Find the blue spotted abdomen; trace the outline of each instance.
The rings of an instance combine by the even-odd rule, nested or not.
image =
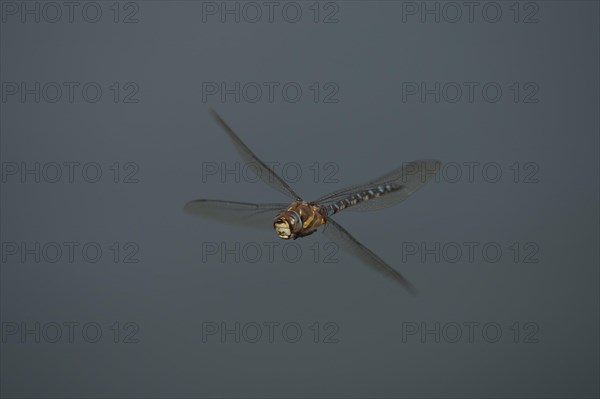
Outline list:
[[[326,215],[330,216],[342,210],[372,199],[382,196],[395,191],[401,188],[401,186],[393,183],[380,185],[348,195],[348,196],[325,207]]]

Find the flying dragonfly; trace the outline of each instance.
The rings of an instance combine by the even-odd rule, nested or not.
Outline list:
[[[356,211],[367,211],[383,209],[398,204],[406,199],[430,180],[441,169],[441,162],[436,160],[421,160],[406,163],[401,167],[370,181],[333,192],[311,202],[303,200],[287,183],[252,152],[229,126],[212,108],[210,112],[224,130],[247,165],[256,168],[259,178],[265,183],[280,192],[293,199],[293,203],[253,203],[221,200],[199,199],[188,202],[183,209],[189,213],[230,223],[274,229],[279,238],[286,240],[312,235],[319,227],[324,226],[322,231],[328,238],[375,270],[399,283],[412,294],[416,293],[415,287],[405,277],[356,239],[331,217],[344,209]]]

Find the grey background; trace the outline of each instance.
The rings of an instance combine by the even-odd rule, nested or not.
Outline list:
[[[220,23],[215,17],[203,24],[201,3],[141,1],[135,24],[112,23],[109,2],[104,2],[101,22],[22,23],[10,16],[1,25],[1,82],[97,81],[106,89],[100,102],[1,102],[1,162],[100,162],[107,177],[113,162],[139,164],[136,184],[113,183],[109,176],[98,183],[24,183],[12,177],[1,185],[1,242],[100,242],[105,252],[101,262],[47,263],[9,257],[1,266],[1,323],[97,322],[103,327],[103,339],[93,345],[77,337],[74,343],[20,342],[19,337],[2,335],[1,394],[7,397],[248,397],[598,397],[598,318],[598,165],[598,2],[539,1],[538,24],[512,23],[509,2],[500,2],[505,14],[499,23],[486,23],[477,13],[475,23],[421,23],[413,17],[402,23],[402,2],[339,1],[338,24],[312,23],[306,1],[301,22]],[[299,162],[305,174],[293,187],[308,198],[382,174],[405,161],[429,157],[447,162],[499,162],[504,177],[493,185],[482,180],[432,183],[400,206],[373,213],[342,213],[336,220],[416,284],[420,294],[415,298],[340,251],[337,263],[313,262],[309,256],[294,264],[279,257],[273,262],[202,261],[202,242],[278,242],[273,232],[225,225],[183,214],[182,204],[197,197],[253,201],[287,201],[285,197],[259,183],[202,180],[202,162],[239,162],[236,152],[206,110],[213,105],[264,160]],[[507,90],[499,103],[402,101],[402,81],[429,82],[499,82],[505,90],[513,81],[538,83],[538,103],[513,103]],[[202,82],[297,81],[305,88],[314,81],[337,83],[339,103],[314,103],[306,93],[298,103],[262,100],[256,103],[202,99]],[[506,251],[500,262],[470,262],[401,261],[401,242],[470,242],[500,242]],[[202,323],[269,322],[299,322],[304,332],[299,343],[288,343],[279,336],[272,342],[222,342],[215,336],[202,343]],[[471,344],[464,336],[457,344],[411,336],[403,342],[402,325],[418,323],[498,323],[504,329],[501,341],[489,344],[478,334]],[[138,104],[113,103],[107,88],[113,81],[138,83]],[[140,263],[113,263],[108,247],[115,241],[138,243]],[[539,263],[514,262],[506,246],[512,242],[537,242]],[[539,164],[538,184],[512,183],[509,166],[515,162]],[[337,184],[312,181],[308,165],[334,161],[339,167]],[[311,323],[336,322],[338,343],[312,343]],[[138,343],[113,343],[110,324],[136,322]],[[536,343],[513,343],[510,327],[514,323],[537,323]],[[296,242],[305,250],[326,240],[318,234]]]

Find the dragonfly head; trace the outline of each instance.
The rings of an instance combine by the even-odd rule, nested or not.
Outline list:
[[[285,211],[278,214],[274,221],[274,227],[277,234],[281,239],[296,239],[298,235],[302,229],[302,223],[300,215],[294,211]]]

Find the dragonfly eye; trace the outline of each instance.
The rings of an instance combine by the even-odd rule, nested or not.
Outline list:
[[[274,227],[277,234],[280,238],[285,239],[295,239],[297,234],[301,231],[302,225],[300,217],[296,212],[291,211],[287,211],[279,214],[274,221]]]

